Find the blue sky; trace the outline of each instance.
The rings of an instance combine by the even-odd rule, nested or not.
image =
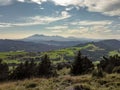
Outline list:
[[[57,35],[67,37],[71,36],[83,38],[91,38],[98,39],[96,38],[103,39],[120,39],[120,1],[118,0],[0,0],[0,39],[17,39],[26,37],[34,34],[38,34],[53,35]]]

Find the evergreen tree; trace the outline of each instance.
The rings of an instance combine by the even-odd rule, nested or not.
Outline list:
[[[73,62],[71,70],[71,74],[76,75],[84,74],[89,72],[89,70],[90,72],[92,68],[93,70],[93,65],[91,61],[86,57],[82,56],[80,50],[75,58],[74,62]]]
[[[38,75],[44,77],[49,77],[54,76],[55,72],[55,70],[53,70],[53,67],[51,62],[47,54],[46,54],[41,58],[41,62],[39,63],[38,70]]]
[[[35,65],[34,61],[29,62],[27,61],[26,60],[24,64],[22,63],[19,64],[13,71],[10,76],[10,79],[14,79],[18,80],[21,79],[30,78],[36,76],[36,63]]]
[[[6,63],[2,63],[2,59],[0,59],[0,81],[3,81],[8,79],[9,73],[9,68],[7,64]]]

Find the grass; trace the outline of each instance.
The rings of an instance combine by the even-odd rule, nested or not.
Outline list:
[[[110,75],[106,75],[106,77],[102,78],[92,78],[91,75],[87,75],[75,76],[66,75],[57,77],[55,78],[41,78],[27,79],[22,81],[10,82],[1,83],[0,86],[0,90],[72,90],[72,88],[83,86],[82,87],[87,88],[87,90],[119,90],[120,88],[120,78],[119,74],[108,74]]]
[[[120,56],[120,52],[119,52],[115,50],[110,52],[109,53],[108,55],[111,56],[117,55],[116,54]]]

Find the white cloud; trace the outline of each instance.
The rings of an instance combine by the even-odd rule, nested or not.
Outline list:
[[[74,7],[73,6],[71,7],[64,9],[67,11],[68,11],[72,10]]]
[[[108,25],[112,24],[112,21],[108,20],[98,21],[90,21],[84,20],[86,21],[74,22],[69,23],[72,25],[84,25],[88,26],[95,25]]]
[[[116,15],[120,16],[120,1],[118,0],[91,0],[93,1],[89,0],[84,0],[84,6],[88,8],[89,11],[97,12],[101,12],[101,13],[112,16]]]
[[[35,3],[40,4],[44,2],[50,1],[55,3],[57,5],[66,6],[73,5],[78,8],[79,7],[87,7],[87,10],[91,12],[99,12],[106,15],[113,16],[120,16],[120,0],[0,0],[0,5],[8,5],[14,2],[14,1],[25,2],[31,2]],[[69,11],[71,8],[70,8],[65,9]]]
[[[35,3],[40,4],[43,2],[46,2],[48,0],[18,0],[16,1],[23,2],[31,2]]]
[[[26,0],[17,0],[20,2],[24,2]]]
[[[52,1],[57,5],[67,6],[70,5],[78,5],[84,0],[50,0]]]
[[[46,27],[46,29],[54,30],[67,29],[68,29],[68,26],[55,26],[53,27]]]
[[[82,7],[87,7],[88,9],[88,11],[95,12],[101,12],[103,14],[111,16],[120,16],[120,1],[118,0],[50,0],[53,1],[56,5],[69,6],[67,5],[72,5]]]
[[[0,23],[0,28],[11,27],[11,24],[9,23]]]
[[[20,26],[29,26],[42,24],[46,24],[51,23],[57,21],[66,19],[70,17],[70,16],[67,12],[63,11],[62,13],[61,11],[61,15],[57,17],[52,17],[44,16],[40,16],[28,17],[24,19],[26,20],[20,23],[0,23],[0,27],[7,27]]]
[[[70,17],[71,15],[66,11],[62,11],[61,13],[62,17]]]

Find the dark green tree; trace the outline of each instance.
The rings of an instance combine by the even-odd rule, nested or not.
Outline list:
[[[0,81],[4,81],[8,79],[9,73],[9,68],[7,64],[6,63],[2,63],[2,59],[0,59]]]
[[[14,79],[17,80],[21,79],[30,78],[36,76],[37,72],[36,74],[37,70],[36,69],[36,65],[32,60],[31,62],[25,61],[25,63],[20,63],[13,71],[10,76],[10,79]]]
[[[38,76],[45,77],[50,77],[55,75],[56,73],[55,74],[55,69],[54,69],[50,60],[47,54],[45,54],[41,59],[41,61],[38,66]]]
[[[118,73],[119,72],[119,68],[117,67],[120,67],[120,56],[116,55],[112,56],[107,57],[103,56],[103,60],[100,61],[100,66],[102,69],[104,71],[108,73],[110,73],[115,72],[115,68],[117,68]]]
[[[77,55],[78,56],[76,56],[71,68],[71,74],[73,75],[77,75],[84,74],[90,72],[93,68],[94,67],[91,61],[86,57],[82,56],[80,50]]]

